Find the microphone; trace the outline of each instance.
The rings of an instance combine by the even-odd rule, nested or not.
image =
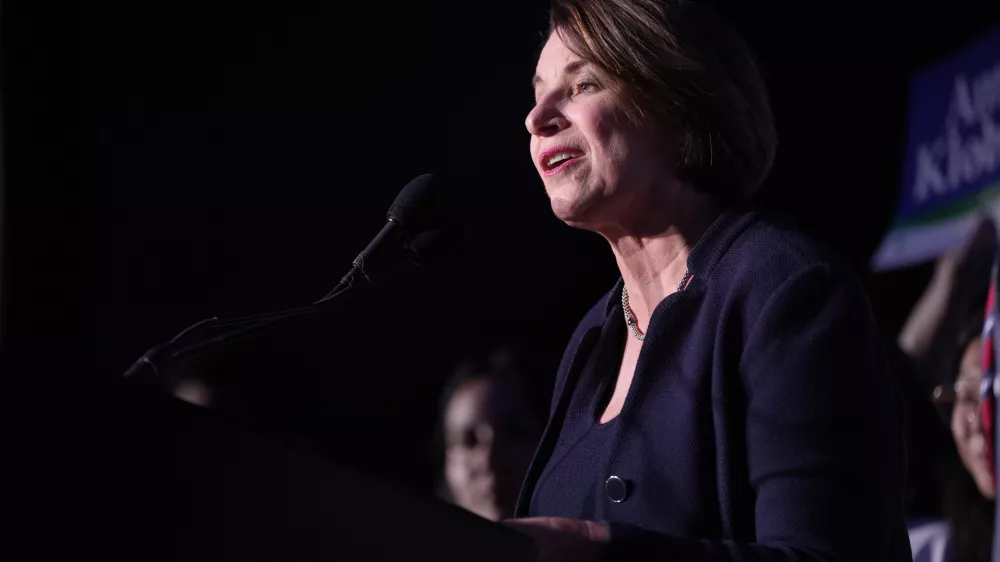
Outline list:
[[[441,218],[441,202],[437,199],[434,179],[431,174],[424,174],[410,181],[401,191],[387,212],[387,223],[353,262],[351,268],[336,287],[319,300],[310,305],[298,308],[223,320],[213,317],[199,322],[189,327],[170,340],[150,349],[127,370],[124,378],[138,380],[155,380],[161,376],[159,367],[183,357],[198,354],[220,345],[231,343],[246,338],[263,329],[288,320],[314,314],[326,309],[328,304],[352,290],[373,285],[409,266],[421,265],[433,251],[438,249],[445,234]]]
[[[370,285],[408,265],[420,265],[431,251],[439,244],[445,235],[441,225],[441,202],[438,196],[439,189],[433,174],[423,174],[410,181],[399,193],[387,212],[387,223],[353,261],[351,268],[337,286],[315,304],[323,302],[332,295],[352,286],[356,281]]]

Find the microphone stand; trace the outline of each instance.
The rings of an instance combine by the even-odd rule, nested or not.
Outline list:
[[[366,262],[375,259],[374,253],[378,245],[374,242],[354,260],[353,266],[337,285],[323,297],[308,306],[222,320],[216,317],[205,319],[190,326],[171,339],[146,351],[124,374],[125,379],[143,382],[154,382],[162,376],[160,369],[176,360],[201,353],[217,346],[229,344],[251,336],[264,329],[294,318],[312,315],[329,309],[346,295],[374,285],[397,274],[410,267],[419,266],[432,244],[440,240],[442,231],[432,230],[416,236],[411,243],[406,245],[403,259],[374,261],[366,271]],[[386,236],[392,222],[376,237],[376,243]]]
[[[146,351],[124,374],[124,378],[140,382],[153,382],[162,376],[160,369],[184,357],[193,356],[220,345],[230,344],[251,336],[262,330],[291,319],[312,315],[327,310],[345,294],[359,286],[349,283],[347,286],[332,291],[322,300],[307,306],[268,313],[225,319],[214,317],[202,320],[185,329],[173,338]]]
[[[320,299],[306,306],[272,312],[225,319],[214,317],[202,320],[186,328],[169,340],[147,350],[124,374],[125,379],[146,383],[156,382],[162,376],[161,368],[181,358],[197,355],[218,346],[230,344],[251,336],[260,331],[291,319],[308,316],[329,310],[346,295],[374,285],[374,281],[356,264],[344,277],[337,286]],[[411,265],[419,265],[415,260],[406,262],[383,277],[388,277]]]

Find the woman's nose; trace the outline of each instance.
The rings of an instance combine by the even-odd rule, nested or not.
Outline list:
[[[527,130],[531,135],[543,137],[547,136],[551,136],[568,127],[570,123],[555,104],[542,100],[534,106],[526,118],[525,123]]]
[[[475,447],[470,451],[472,463],[479,471],[491,471],[495,463],[495,457],[497,450],[496,436],[492,428],[485,427],[477,431],[477,441]]]

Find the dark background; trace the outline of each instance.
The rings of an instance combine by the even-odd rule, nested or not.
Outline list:
[[[252,351],[288,358],[288,363],[267,362],[264,391],[293,385],[319,412],[291,430],[307,431],[325,452],[418,489],[429,490],[433,468],[428,451],[440,388],[455,362],[504,342],[539,351],[539,366],[552,365],[576,322],[615,279],[614,263],[599,237],[567,228],[553,218],[530,160],[523,120],[533,102],[529,82],[545,25],[545,2],[268,3],[177,1],[166,4],[107,2],[92,12],[51,14],[36,4],[5,7],[3,100],[5,188],[2,337],[5,347],[73,371],[75,387],[117,378],[144,350],[207,315],[232,316],[306,304],[329,290],[383,223],[385,211],[402,185],[423,172],[448,176],[465,228],[462,252],[384,286],[307,329],[278,331],[254,343]],[[927,266],[872,277],[864,267],[890,219],[901,176],[907,82],[911,74],[998,23],[996,3],[957,0],[876,12],[875,5],[756,2],[720,2],[763,59],[782,144],[764,199],[796,215],[808,230],[838,247],[860,268],[885,331],[893,335],[928,277]],[[51,377],[44,392],[59,395],[65,383]]]

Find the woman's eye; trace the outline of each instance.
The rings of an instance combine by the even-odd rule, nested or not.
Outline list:
[[[596,91],[597,85],[593,82],[588,81],[584,81],[576,84],[573,89],[573,94],[576,95],[582,93],[587,93],[591,92]]]

